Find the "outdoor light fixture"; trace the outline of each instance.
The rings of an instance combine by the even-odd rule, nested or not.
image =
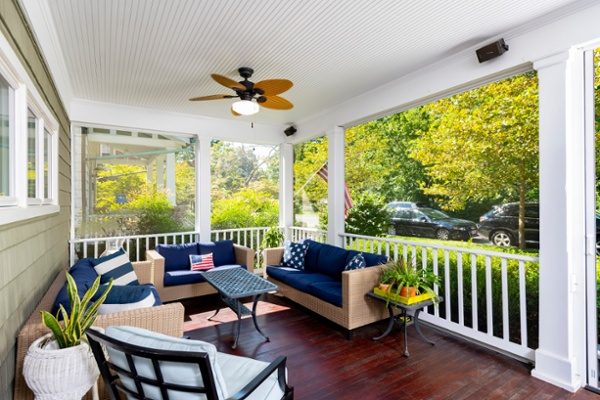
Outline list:
[[[259,110],[259,105],[256,103],[249,100],[240,100],[232,103],[232,109],[237,113],[243,115],[251,115],[256,114]]]

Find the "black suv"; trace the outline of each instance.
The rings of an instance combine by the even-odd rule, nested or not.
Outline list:
[[[492,210],[480,217],[479,229],[478,230],[479,235],[496,245],[501,246],[514,246],[518,245],[519,209],[519,203],[508,203],[495,206]],[[528,244],[539,244],[539,203],[528,203],[525,203],[525,239]]]
[[[388,235],[395,235],[429,237],[444,240],[454,239],[455,240],[467,240],[477,235],[477,227],[475,223],[471,221],[453,218],[438,210],[426,207],[406,208],[388,205],[392,210],[391,224],[388,228]]]

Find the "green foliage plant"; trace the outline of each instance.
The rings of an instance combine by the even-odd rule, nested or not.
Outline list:
[[[113,283],[112,277],[103,294],[94,302],[90,306],[90,301],[99,288],[100,282],[100,277],[97,277],[93,284],[80,300],[76,284],[71,275],[67,273],[67,290],[71,307],[71,314],[67,313],[62,303],[56,317],[46,311],[41,311],[43,324],[51,330],[52,334],[60,349],[76,346],[80,344],[82,339],[87,340],[85,333],[94,323],[98,315],[98,309],[105,299],[112,287]],[[62,315],[63,323],[58,322],[58,314]]]
[[[281,246],[285,238],[284,234],[281,231],[279,227],[272,227],[266,231],[262,244],[262,248],[273,248]]]
[[[407,298],[410,298],[410,292],[409,288],[414,287],[415,291],[417,295],[424,294],[429,294],[436,307],[439,302],[439,298],[434,290],[434,285],[440,286],[440,278],[432,272],[424,268],[418,268],[408,265],[402,257],[397,261],[393,261],[386,266],[380,279],[380,283],[386,283],[391,285],[390,289],[388,293],[386,305],[388,305],[392,293],[398,297],[403,287],[407,287]]]

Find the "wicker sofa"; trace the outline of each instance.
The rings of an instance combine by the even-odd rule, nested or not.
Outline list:
[[[146,250],[146,260],[152,261],[154,268],[152,283],[156,289],[162,301],[165,302],[217,293],[215,289],[203,279],[202,274],[198,271],[190,271],[188,258],[190,254],[204,254],[214,251],[216,244],[216,251],[227,251],[232,253],[226,256],[220,255],[215,255],[215,268],[234,266],[229,264],[245,267],[248,271],[253,272],[255,251],[247,247],[235,244],[229,240],[214,242],[200,242],[181,245],[162,245],[156,250]],[[165,285],[166,275],[177,280],[177,284]],[[220,263],[219,259],[228,261]]]
[[[365,295],[378,284],[383,265],[373,265],[382,261],[367,263],[367,267],[348,271],[344,271],[344,264],[340,265],[340,260],[344,258],[348,259],[359,252],[307,240],[309,245],[306,254],[304,270],[299,273],[289,268],[285,268],[282,264],[284,251],[284,247],[265,249],[265,256],[266,265],[265,278],[279,286],[278,293],[345,328],[350,340],[355,329],[389,317],[387,310],[381,303]],[[341,298],[333,298],[339,295],[340,284],[337,278],[318,283],[319,279],[318,275],[323,273],[318,268],[331,270],[334,266],[339,269],[341,284]],[[325,253],[334,251],[340,256],[337,263],[330,258],[326,260]],[[312,293],[307,292],[308,287],[313,288],[317,285],[321,284],[320,288]],[[376,261],[370,253],[361,253]],[[319,295],[315,295],[316,291],[320,291]],[[320,253],[323,255],[318,262]],[[279,279],[272,276],[277,275]]]
[[[96,326],[105,327],[112,325],[125,325],[143,328],[175,337],[183,337],[184,309],[182,303],[173,303],[169,304],[108,314],[99,315],[95,323]],[[65,271],[61,271],[57,276],[29,318],[22,327],[17,337],[16,368],[14,395],[14,399],[25,400],[34,399],[33,393],[28,388],[22,374],[24,358],[31,343],[50,331],[41,323],[41,310],[50,311],[61,288],[66,281]],[[132,263],[137,276],[140,283],[151,283],[153,274],[153,266],[151,261]],[[99,383],[100,399],[108,398],[103,384]],[[85,399],[91,399],[89,392]]]

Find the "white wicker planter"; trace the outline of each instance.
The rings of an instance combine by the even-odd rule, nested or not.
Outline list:
[[[99,375],[99,371],[92,353],[88,345],[84,343],[77,346],[62,349],[58,349],[55,341],[51,340],[51,334],[47,334],[33,342],[29,348],[24,360],[23,374],[28,386],[34,393],[37,400],[80,400],[96,381]]]

